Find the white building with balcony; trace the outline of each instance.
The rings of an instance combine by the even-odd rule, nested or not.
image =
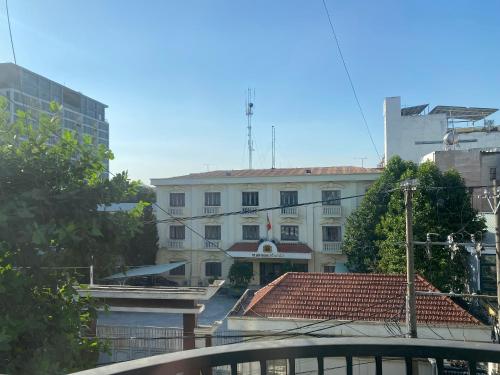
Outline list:
[[[332,167],[215,171],[168,178],[154,178],[150,182],[157,187],[157,203],[167,211],[157,210],[160,249],[157,256],[157,263],[186,262],[185,266],[171,272],[170,277],[186,284],[202,285],[215,278],[226,278],[233,262],[251,263],[253,268],[252,284],[264,284],[274,279],[286,269],[305,272],[345,272],[346,257],[342,252],[342,240],[346,218],[358,205],[367,189],[380,175],[381,169],[348,167]],[[317,203],[300,205],[309,202]]]

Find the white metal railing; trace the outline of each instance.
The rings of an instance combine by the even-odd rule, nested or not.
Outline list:
[[[323,216],[334,217],[341,217],[342,215],[342,207],[339,205],[327,205],[325,206],[321,206],[323,207],[322,212],[323,210]]]
[[[168,240],[167,243],[167,247],[170,249],[183,249],[184,247],[184,240]]]
[[[204,248],[207,249],[218,249],[220,247],[219,244],[220,241],[216,240],[205,240],[204,243]]]
[[[203,210],[203,213],[206,214],[218,214],[220,211],[220,206],[205,206]]]
[[[325,253],[338,254],[342,254],[342,242],[323,242],[323,252]]]
[[[168,210],[169,214],[177,216],[182,216],[183,214],[183,208],[181,207],[169,207]]]
[[[298,207],[284,207],[282,208],[281,209],[281,215],[290,216],[297,216],[298,214]]]
[[[258,206],[243,206],[241,210],[243,216],[258,216],[258,212],[256,210],[260,209],[259,208]]]

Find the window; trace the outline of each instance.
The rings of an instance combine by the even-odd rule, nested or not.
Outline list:
[[[184,276],[185,274],[185,263],[184,265],[178,266],[178,267],[171,270],[170,269],[169,275],[176,276]],[[177,261],[173,261],[169,263],[177,263]]]
[[[489,171],[489,175],[490,181],[496,180],[496,167],[490,167]]]
[[[219,262],[206,262],[205,265],[205,274],[206,276],[219,277],[222,275],[221,268],[221,263]]]
[[[185,205],[185,193],[170,193],[169,197],[170,201],[170,207],[184,207]]]
[[[242,226],[243,240],[259,240],[260,236],[259,229],[259,225],[244,225]]]
[[[242,192],[242,206],[258,206],[259,204],[259,196],[258,192]]]
[[[341,240],[341,227],[339,226],[323,226],[322,229],[323,237],[323,241],[326,242],[340,242]]]
[[[221,238],[221,226],[219,225],[206,225],[205,228],[205,239],[210,240],[220,240]]]
[[[324,265],[324,271],[322,272],[327,273],[335,273],[335,265]]]
[[[282,225],[281,228],[281,240],[288,241],[298,241],[299,239],[299,227],[295,225]]]
[[[205,192],[205,206],[220,206],[221,204],[221,196],[220,192]]]
[[[341,191],[339,190],[324,190],[326,191],[322,191],[322,205],[340,205]]]
[[[298,192],[296,191],[281,191],[280,194],[280,205],[283,206],[295,205],[298,204]]]
[[[183,225],[173,225],[169,227],[170,232],[169,234],[169,238],[175,240],[184,240],[185,238],[185,226]]]

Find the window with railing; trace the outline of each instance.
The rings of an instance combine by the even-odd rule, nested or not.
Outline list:
[[[242,192],[242,206],[245,207],[251,207],[258,206],[259,204],[259,193],[257,192]]]
[[[341,240],[341,227],[339,226],[323,226],[322,228],[323,240],[325,242],[340,242]]]
[[[169,238],[173,240],[184,240],[185,238],[185,226],[183,225],[171,225],[169,228]]]
[[[298,241],[299,239],[299,226],[295,225],[282,225],[281,228],[281,240],[284,241]]]
[[[169,198],[170,202],[169,203],[170,207],[184,207],[185,205],[185,193],[171,193],[169,194]]]
[[[339,190],[323,190],[322,193],[322,205],[326,206],[339,205],[340,205],[341,199],[341,191]]]
[[[260,236],[259,229],[259,225],[243,225],[242,228],[242,236],[243,240],[259,240]]]
[[[205,192],[205,206],[220,206],[221,204],[221,193],[219,192]]]
[[[206,225],[205,228],[205,239],[210,240],[220,240],[221,238],[221,226],[219,225]]]
[[[298,192],[296,191],[281,191],[280,194],[280,205],[282,206],[286,206],[297,205],[298,203]]]

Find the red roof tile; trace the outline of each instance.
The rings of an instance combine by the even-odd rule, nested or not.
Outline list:
[[[377,168],[368,168],[352,166],[333,166],[331,167],[321,167],[287,168],[263,169],[224,170],[220,170],[198,173],[192,173],[188,175],[173,177],[171,178],[206,178],[229,177],[265,177],[288,176],[316,175],[331,175],[360,174],[381,173],[383,169]]]
[[[405,321],[405,307],[406,275],[340,273],[295,273],[291,272],[284,275],[257,291],[247,307],[244,316],[251,316],[314,319],[355,320],[370,321]],[[471,325],[481,325],[479,321],[446,296],[417,296],[417,321],[421,323]],[[421,276],[417,276],[416,285],[416,291],[439,291]]]
[[[311,253],[312,249],[305,244],[299,243],[277,243],[276,245],[278,252],[287,253]],[[260,242],[237,242],[232,245],[227,251],[253,252],[256,252]]]

